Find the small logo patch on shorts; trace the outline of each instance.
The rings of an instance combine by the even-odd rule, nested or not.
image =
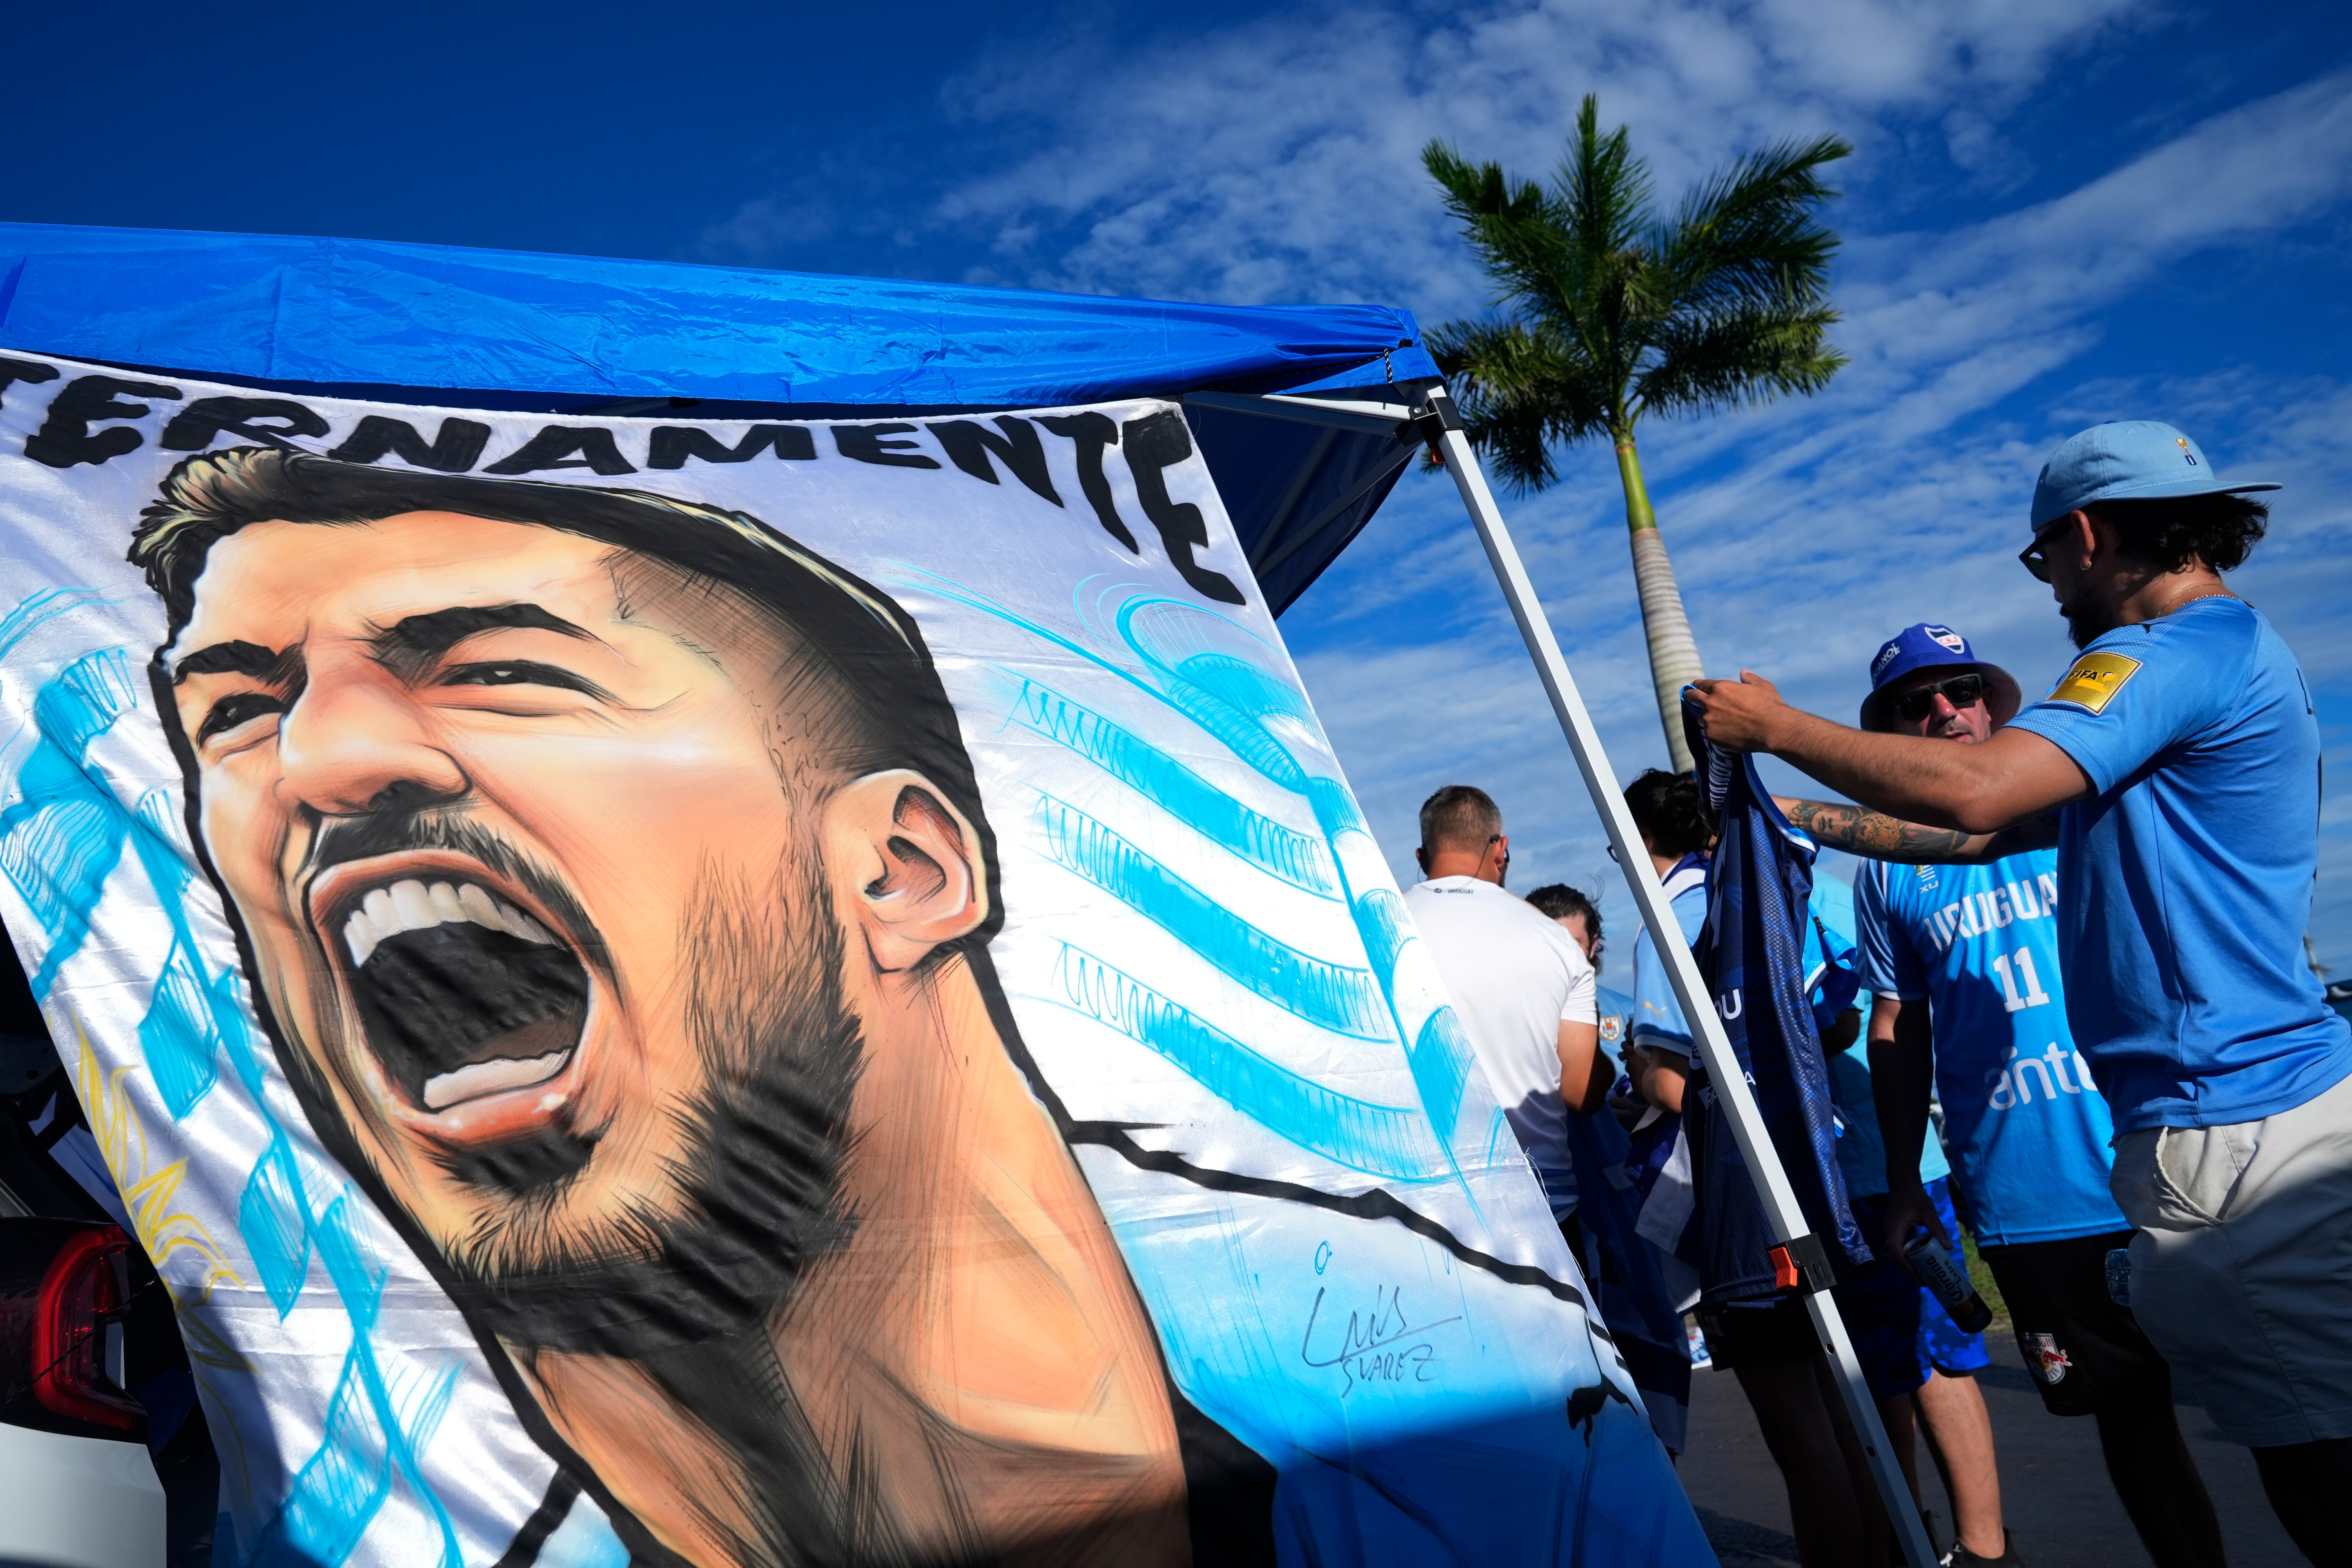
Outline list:
[[[2094,714],[2101,713],[2115,695],[2141,668],[2141,661],[2119,654],[2093,652],[2079,658],[2052,692],[2048,700],[2078,706]]]
[[[2031,1369],[2038,1380],[2045,1384],[2054,1385],[2063,1381],[2071,1366],[2071,1360],[2058,1345],[2054,1335],[2043,1333],[2021,1333],[2020,1339],[2031,1363]]]

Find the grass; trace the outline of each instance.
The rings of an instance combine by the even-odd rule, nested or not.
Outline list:
[[[1980,1259],[1974,1237],[1963,1232],[1962,1242],[1968,1270],[1972,1284],[1993,1314],[1993,1320],[1984,1331],[1987,1335],[2012,1332],[2011,1318],[2004,1300],[1990,1270]]]

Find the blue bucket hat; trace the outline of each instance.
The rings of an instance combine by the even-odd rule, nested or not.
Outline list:
[[[2052,455],[2038,477],[2031,511],[2031,531],[2037,536],[2051,521],[2101,500],[2158,499],[2273,490],[2282,487],[2272,481],[2223,482],[2194,442],[2172,426],[2150,419],[2103,423],[2073,436]]]
[[[1895,683],[1916,671],[1932,668],[1956,673],[1971,669],[1985,676],[1987,682],[1986,701],[1996,729],[2009,721],[2019,710],[2022,698],[2017,682],[2004,669],[1976,658],[1967,638],[1948,626],[1922,623],[1907,627],[1882,646],[1870,664],[1873,689],[1861,707],[1859,727],[1866,731],[1883,731],[1891,727]]]

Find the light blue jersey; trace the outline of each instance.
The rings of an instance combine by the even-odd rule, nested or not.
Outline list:
[[[1663,1048],[1688,1058],[1696,1051],[1688,1026],[1645,924],[1636,940],[1634,952],[1634,1006],[1628,1031],[1632,1042],[1646,1049]],[[1706,911],[1706,861],[1695,854],[1685,858],[1661,880],[1686,946],[1695,942],[1704,924]]]
[[[1936,1079],[1945,1114],[1945,1131],[1981,1244],[2006,1245],[2101,1234],[2130,1228],[2109,1194],[2111,1116],[2069,1031],[2065,991],[2060,973],[2058,852],[2043,848],[1980,866],[1897,866],[1866,861],[1856,883],[1856,915],[1864,984],[1871,992],[1932,1007]]]
[[[1839,1117],[1838,1157],[1850,1199],[1882,1196],[1889,1192],[1885,1145],[1878,1120],[1868,1059],[1867,1036],[1868,981],[1864,975],[1864,994],[1854,999],[1864,1013],[1864,1026],[1847,1050],[1824,1054],[1832,1094]],[[1859,892],[1836,877],[1822,874],[1815,880],[1810,911],[1845,950],[1859,948]],[[1950,1166],[1931,1127],[1920,1152],[1919,1179],[1923,1184],[1948,1176]],[[1854,956],[1843,956],[1840,962],[1855,963]]]
[[[1605,985],[1596,985],[1595,1002],[1598,1017],[1598,1041],[1600,1049],[1622,1071],[1626,1033],[1635,1010],[1633,1000],[1623,993]]]
[[[2330,1008],[2302,952],[2316,873],[2321,741],[2307,689],[2292,654],[2265,620],[2243,601],[2219,596],[2195,601],[2155,620],[2116,628],[2095,640],[2050,695],[2011,722],[2056,744],[2084,770],[2095,793],[2063,808],[2059,914],[2070,1020],[2123,1132],[2161,1126],[2208,1127],[2257,1121],[2304,1104],[2352,1074],[2352,1030]]]

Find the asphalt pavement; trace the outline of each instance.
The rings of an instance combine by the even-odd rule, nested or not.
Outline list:
[[[1987,1341],[1994,1364],[1977,1374],[1993,1422],[2005,1517],[2021,1556],[2034,1568],[2140,1568],[2149,1562],[2108,1483],[2093,1420],[2048,1415],[2012,1339],[2006,1332]],[[1694,1374],[1689,1451],[1680,1463],[1681,1477],[1725,1568],[1798,1568],[1783,1487],[1733,1374],[1701,1369]],[[2202,1409],[2180,1405],[2182,1430],[2214,1500],[2232,1568],[2304,1568],[2305,1561],[2272,1515],[2247,1451],[2222,1439]],[[1938,1520],[1938,1548],[1948,1546],[1951,1510],[1923,1452],[1923,1482]]]

